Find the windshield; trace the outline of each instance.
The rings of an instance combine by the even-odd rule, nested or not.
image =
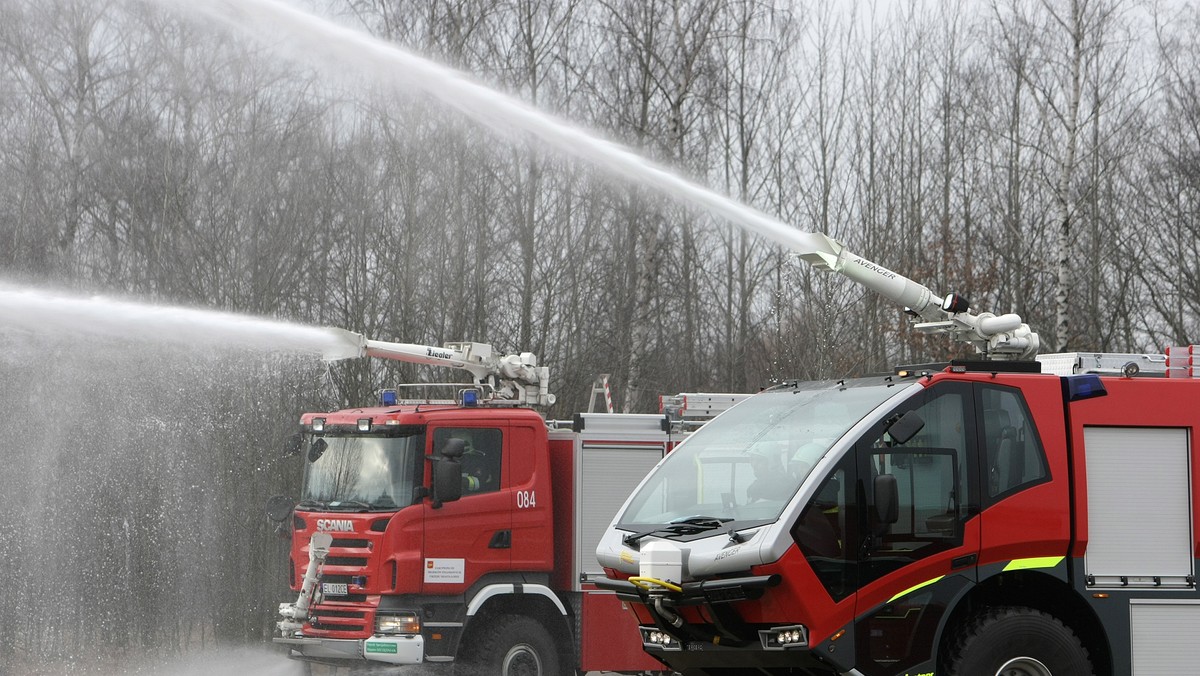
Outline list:
[[[794,388],[774,390],[752,396],[697,431],[667,457],[631,501],[618,526],[632,531],[665,524],[695,523],[701,516],[710,523],[745,522],[774,522],[820,458],[856,423],[902,388],[889,387],[879,379],[800,383]]]
[[[306,468],[302,497],[299,507],[311,509],[394,510],[413,503],[415,486],[419,483],[423,457],[424,435],[418,430],[407,431],[395,430],[389,436],[369,435],[320,435],[310,438],[306,451]]]

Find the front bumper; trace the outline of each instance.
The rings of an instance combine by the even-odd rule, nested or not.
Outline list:
[[[786,621],[771,623],[746,623],[731,608],[732,604],[761,598],[766,590],[779,584],[781,580],[778,575],[760,575],[735,578],[717,578],[680,584],[670,588],[645,587],[626,580],[598,579],[594,581],[598,588],[614,591],[621,601],[642,606],[652,622],[639,625],[644,652],[680,672],[695,670],[715,674],[738,673],[787,674],[813,676],[832,676],[846,672],[834,665],[836,646],[827,646],[819,652],[810,644],[807,626]],[[702,607],[704,612],[687,614],[682,611],[690,607]],[[847,656],[853,660],[852,650]]]
[[[743,674],[752,672],[762,674],[787,674],[791,676],[834,676],[858,673],[837,667],[828,657],[806,647],[789,650],[765,650],[757,646],[729,647],[700,642],[691,642],[673,649],[645,645],[645,652],[670,666],[671,671],[684,672],[695,670],[710,674]]]
[[[400,665],[418,664],[424,661],[424,638],[420,635],[401,635],[399,636],[374,636],[364,640],[299,637],[293,638],[277,637],[273,639],[274,643],[289,646],[290,657],[315,661],[341,661],[364,660]]]

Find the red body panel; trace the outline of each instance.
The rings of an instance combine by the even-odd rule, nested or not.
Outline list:
[[[507,495],[512,516],[512,566],[513,570],[540,572],[553,571],[565,562],[555,561],[555,540],[562,535],[555,529],[556,521],[554,497],[555,493],[546,427],[541,418],[537,416],[512,424],[510,434],[506,456]],[[523,494],[535,499],[519,498]]]
[[[580,668],[584,671],[607,671],[636,672],[655,671],[664,669],[662,664],[645,653],[639,640],[638,622],[628,610],[627,604],[617,599],[614,593],[585,589],[582,598],[583,603],[580,654],[581,661]]]
[[[1019,387],[1026,400],[1045,451],[1051,481],[1023,490],[1000,501],[983,512],[980,564],[998,563],[1020,558],[1062,556],[1067,555],[1070,541],[1069,468],[1060,379],[1041,375],[1007,374],[995,377],[981,376],[977,380],[1004,385]]]
[[[575,565],[575,533],[576,527],[574,515],[575,495],[574,439],[550,439],[549,444],[552,482],[555,487],[553,509],[553,526],[556,536],[553,543],[553,554],[557,563],[551,578],[551,584],[556,589],[564,590],[573,588]]]
[[[853,593],[837,603],[831,599],[798,548],[793,547],[777,562],[755,568],[752,572],[757,575],[779,574],[782,582],[762,598],[761,602],[739,604],[739,610],[745,621],[778,624],[791,624],[797,617],[814,618],[809,626],[810,640],[814,643],[819,643],[854,619],[855,599]]]

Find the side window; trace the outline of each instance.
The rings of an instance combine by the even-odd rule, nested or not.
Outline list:
[[[971,513],[971,483],[969,479],[967,412],[971,403],[969,389],[962,387],[948,387],[929,393],[916,410],[925,426],[902,446],[881,429],[860,448],[862,482],[867,504],[863,545],[863,585],[922,558],[962,544],[962,523]]]
[[[855,547],[857,527],[855,464],[853,454],[848,454],[822,482],[813,498],[804,509],[791,531],[793,538],[832,598],[839,601],[857,589],[856,568],[857,551]]]
[[[981,429],[983,453],[985,493],[990,504],[1016,491],[1049,479],[1043,450],[1024,399],[1018,390],[993,386],[980,386]]]
[[[441,448],[450,438],[459,438],[465,442],[465,449],[461,460],[462,468],[463,496],[498,491],[501,485],[502,433],[500,429],[484,428],[451,428],[437,428],[433,435],[434,449]]]

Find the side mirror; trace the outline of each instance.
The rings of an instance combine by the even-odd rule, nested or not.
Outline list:
[[[462,494],[462,485],[461,464],[458,459],[465,453],[466,441],[460,438],[449,438],[441,448],[437,450],[437,456],[426,456],[432,463],[432,507],[437,508],[446,502],[452,502],[460,499]]]
[[[899,518],[899,507],[898,484],[895,476],[891,474],[883,474],[875,477],[873,486],[875,515],[880,523],[887,524],[895,524]]]
[[[286,521],[292,513],[294,506],[293,500],[289,497],[282,495],[274,495],[266,501],[265,509],[268,519],[273,522],[282,523]]]
[[[897,444],[903,445],[913,438],[924,426],[925,422],[916,411],[911,410],[896,418],[889,422],[886,431]]]
[[[302,434],[298,433],[289,437],[285,443],[282,458],[287,458],[299,455],[300,454],[303,442]]]
[[[274,533],[281,538],[286,539],[291,537],[292,529],[288,521],[293,512],[295,506],[293,500],[289,497],[281,495],[276,495],[267,500],[265,507],[268,520],[274,524]]]
[[[462,493],[462,486],[461,465],[456,458],[434,458],[432,469],[432,498],[434,507],[440,507],[442,503],[460,500]]]
[[[328,443],[322,438],[316,438],[311,444],[308,451],[307,459],[310,463],[314,462],[320,458],[328,447]]]

